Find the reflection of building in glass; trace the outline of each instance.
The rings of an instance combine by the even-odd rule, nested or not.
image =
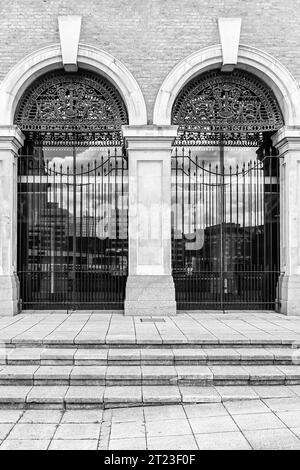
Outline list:
[[[111,211],[109,216],[102,220],[98,217],[88,216],[74,216],[68,210],[60,207],[58,202],[49,202],[45,203],[45,198],[41,198],[44,202],[40,204],[39,209],[29,221],[28,236],[28,254],[27,261],[28,269],[33,270],[38,269],[42,272],[54,271],[59,272],[71,269],[75,260],[74,270],[106,270],[115,274],[127,269],[127,251],[124,247],[127,236],[127,210],[120,211],[116,210]],[[61,280],[57,277],[54,285],[58,290]],[[39,193],[42,195],[47,193]]]
[[[269,260],[261,258],[264,248],[264,234],[265,226],[247,227],[243,227],[239,224],[229,223],[224,223],[204,228],[204,240],[203,247],[198,250],[194,250],[190,241],[193,237],[193,234],[187,234],[181,238],[178,234],[173,240],[173,249],[176,254],[177,263],[174,267],[186,269],[193,271],[210,271],[217,272],[221,270],[225,272],[230,271],[239,271],[251,269],[261,269],[263,264]]]

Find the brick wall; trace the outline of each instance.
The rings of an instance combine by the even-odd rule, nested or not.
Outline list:
[[[281,61],[300,83],[300,0],[68,0],[0,0],[0,81],[10,68],[25,55],[42,47],[59,41],[57,19],[57,15],[70,14],[80,14],[83,18],[80,42],[94,45],[112,54],[123,62],[132,73],[139,83],[147,103],[149,117],[151,117],[155,98],[158,90],[167,74],[179,60],[199,49],[219,42],[217,23],[217,16],[239,16],[243,18],[241,43],[257,47],[271,54]]]

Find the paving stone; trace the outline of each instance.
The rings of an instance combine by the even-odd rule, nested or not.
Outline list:
[[[137,361],[139,362],[141,358],[141,353],[140,349],[133,349],[135,348],[127,349],[121,349],[118,348],[114,349],[109,349],[108,354],[108,360],[111,361]]]
[[[144,361],[158,361],[156,360],[163,361],[168,361],[172,363],[174,360],[174,354],[172,349],[156,349],[152,348],[150,349],[142,349],[140,355],[141,353],[141,360]]]
[[[263,348],[237,348],[236,350],[240,356],[241,360],[246,361],[251,360],[262,361],[266,360],[271,361],[274,359],[274,355],[270,350]]]
[[[215,403],[221,401],[221,397],[217,392],[215,388],[211,387],[189,386],[185,386],[181,385],[179,387],[182,398],[182,403],[203,403],[210,402]]]
[[[57,423],[61,420],[62,414],[62,412],[58,410],[25,410],[23,416],[20,418],[19,423]]]
[[[21,404],[25,403],[28,394],[32,388],[32,386],[0,386],[0,403],[3,404],[8,404],[6,403],[13,404]]]
[[[267,413],[237,414],[234,415],[234,420],[238,426],[242,431],[255,430],[273,429],[284,428],[284,424],[272,413],[268,412]]]
[[[81,440],[69,439],[70,440],[64,439],[61,440],[57,439],[53,439],[49,447],[49,450],[95,450],[97,449],[98,441],[97,439],[79,439]]]
[[[99,439],[100,431],[100,424],[84,423],[63,423],[58,426],[53,439],[57,440],[61,439],[66,440],[73,440],[90,439],[94,440]]]
[[[292,358],[293,354],[293,350],[289,349],[277,348],[266,349],[273,354],[275,361],[290,361]],[[295,356],[297,355],[298,357],[298,350],[295,350]]]
[[[61,423],[101,423],[102,421],[103,411],[101,410],[96,410],[98,409],[92,410],[85,409],[83,410],[66,410],[62,418]]]
[[[110,334],[110,333],[107,335],[105,340],[106,344],[134,344],[136,343],[136,339],[134,334],[127,334],[124,330],[123,334],[121,331],[119,334]]]
[[[111,439],[109,443],[109,450],[146,450],[147,448],[146,443],[146,439],[143,437],[134,437],[136,438],[116,439]]]
[[[180,435],[176,436],[172,435],[171,436],[165,435],[157,437],[148,436],[147,440],[148,446],[146,447],[150,450],[198,450],[197,444],[193,435],[189,434],[190,435]]]
[[[182,381],[185,380],[190,380],[204,382],[208,382],[212,381],[213,377],[212,371],[207,366],[191,365],[176,365],[175,368],[177,373],[178,379]]]
[[[41,363],[50,365],[52,363],[54,364],[62,362],[66,362],[69,364],[73,364],[73,360],[76,349],[68,348],[63,349],[57,348],[46,348],[41,351]]]
[[[181,403],[181,395],[178,386],[142,386],[143,402],[146,403]]]
[[[104,400],[105,403],[142,403],[142,390],[141,386],[108,386],[110,387],[105,387]]]
[[[271,411],[262,401],[258,400],[244,400],[242,401],[229,401],[224,403],[224,405],[227,410],[231,415],[242,414],[248,414],[267,413],[271,413]]]
[[[85,382],[81,385],[90,385],[94,384],[101,385],[105,383],[105,379],[107,367],[103,365],[101,366],[96,365],[92,366],[88,365],[75,365],[72,370],[70,374],[71,385],[75,383],[75,384],[79,382]]]
[[[300,385],[289,385],[287,388],[291,390],[293,394],[299,397],[300,397]]]
[[[73,345],[74,343],[74,334],[68,334],[68,332],[61,332],[63,333],[50,335],[43,339],[41,343],[38,344],[48,345],[57,344],[61,345],[62,349],[65,345]],[[28,341],[30,342],[30,338]]]
[[[54,365],[50,366],[40,366],[34,374],[34,384],[49,382],[50,386],[52,381],[56,381],[59,382],[58,385],[68,385],[70,376],[73,366],[65,365],[61,366]]]
[[[223,404],[219,403],[214,403],[212,404],[195,404],[191,405],[191,404],[184,405],[184,407],[186,414],[189,419],[192,418],[197,418],[220,416],[226,416],[229,414]]]
[[[23,413],[23,410],[3,409],[1,409],[0,412],[0,423],[14,423],[19,420]]]
[[[266,386],[262,385],[253,385],[252,387],[253,389],[261,399],[268,398],[281,398],[292,397],[296,396],[292,389],[291,386],[289,386],[281,385],[283,386],[273,385]]]
[[[4,368],[0,370],[0,382],[23,380],[32,381],[33,379],[34,374],[38,368],[40,366],[34,365],[23,366],[21,365],[9,365],[4,367]]]
[[[244,367],[238,366],[231,366],[225,365],[223,366],[210,366],[211,371],[212,371],[214,381],[215,380],[243,380],[245,381],[249,379],[249,373]]]
[[[230,348],[225,348],[221,349],[217,348],[213,348],[209,349],[204,349],[204,351],[206,355],[208,360],[232,360],[239,361],[240,357],[240,355],[238,351]]]
[[[20,363],[29,362],[39,363],[40,359],[41,350],[38,348],[16,348],[9,351],[7,351],[7,362],[8,364],[15,363],[13,364],[20,362]]]
[[[26,450],[47,450],[48,447],[50,443],[50,439],[42,440],[43,439],[37,440],[14,440],[8,439],[1,443],[0,450],[21,450],[19,451]]]
[[[273,337],[275,336],[269,335],[265,335],[261,334],[255,335],[257,334],[253,334],[250,338],[250,343],[253,344],[272,344],[273,346],[274,342],[276,345],[276,338]],[[283,344],[281,340],[277,340],[278,345],[279,344]]]
[[[281,398],[267,399],[263,400],[266,405],[273,411],[277,412],[278,411],[300,411],[300,398],[296,397],[292,397],[290,398]]]
[[[32,423],[17,423],[9,434],[8,439],[21,440],[48,440],[52,438],[55,432],[56,428],[56,424],[50,424],[42,423],[44,424]]]
[[[177,361],[181,360],[188,361],[190,360],[205,361],[207,356],[204,350],[202,349],[189,349],[183,348],[179,349],[173,348],[173,350],[174,360]]]
[[[238,428],[232,418],[228,415],[229,416],[220,416],[197,418],[189,418],[189,422],[192,428],[194,434],[208,433],[212,433],[218,430],[218,432],[223,432],[238,431]]]
[[[0,430],[0,440],[5,439],[9,434],[14,425],[14,423],[1,423]]]
[[[292,380],[296,379],[300,380],[300,366],[298,365],[277,365],[278,369],[285,375],[286,380]]]
[[[90,350],[84,349],[77,349],[74,355],[74,363],[77,365],[106,365],[107,362],[108,350],[104,349],[94,349]]]
[[[252,450],[249,444],[245,438],[242,433],[233,431],[234,432],[221,432],[206,434],[196,434],[195,436],[198,446],[200,450]]]
[[[26,401],[28,403],[50,403],[63,404],[65,395],[68,389],[68,386],[37,386],[33,387],[29,393],[28,393]]]
[[[300,349],[299,347],[297,348],[293,348],[292,351],[292,355],[291,360],[292,364],[297,365],[299,365],[300,363]]]
[[[111,420],[117,422],[142,421],[144,416],[144,412],[142,407],[130,407],[128,408],[123,408],[111,409]]]
[[[216,389],[217,391],[220,395],[223,402],[231,400],[246,400],[257,399],[259,398],[255,391],[249,386],[217,386]]]
[[[164,334],[161,332],[160,333],[162,339],[162,343],[165,344],[172,345],[185,344],[187,343],[187,339],[184,335],[178,334],[171,334],[171,332],[166,332],[168,333]]]
[[[113,421],[111,427],[111,432],[110,437],[111,439],[134,438],[144,438],[145,436],[145,426],[142,420],[137,421],[122,423]]]
[[[285,378],[285,376],[283,372],[278,368],[280,367],[270,366],[251,366],[245,365],[244,367],[248,372],[250,377],[250,381],[279,381],[284,382]]]
[[[106,340],[106,331],[103,332],[99,331],[93,331],[95,332],[82,333],[77,335],[74,339],[74,344],[77,345],[91,345],[89,344],[97,345],[101,345],[105,344]]]
[[[147,436],[151,437],[166,436],[164,435],[170,436],[191,435],[192,433],[191,429],[187,420],[185,419],[163,419],[161,420],[146,420],[146,432]]]
[[[186,419],[184,408],[180,405],[166,405],[162,406],[158,406],[144,407],[144,413],[146,421],[153,421],[165,419],[168,420],[176,419],[177,420],[182,420]]]
[[[287,427],[291,428],[295,428],[300,427],[300,413],[298,413],[294,411],[285,411],[283,412],[276,412],[276,414],[280,419],[282,421],[286,424]]]
[[[100,436],[98,445],[98,449],[101,450],[107,450],[109,445],[110,435],[111,427],[111,423],[109,422],[103,422],[100,429]]]
[[[297,428],[292,427],[290,430],[300,439],[300,427],[295,427]]]
[[[67,405],[76,404],[102,404],[103,402],[104,390],[104,386],[82,386],[76,385],[78,386],[70,386],[67,391],[65,397],[65,402]]]
[[[107,382],[117,380],[124,380],[128,381],[130,380],[137,381],[141,381],[141,370],[140,366],[113,366],[109,365],[107,368],[106,375],[106,380]]]
[[[162,366],[146,365],[142,365],[141,368],[142,376],[142,380],[144,381],[153,379],[158,380],[169,380],[176,379],[177,381],[177,372],[174,366]]]
[[[270,430],[264,430],[246,431],[243,433],[253,449],[258,450],[277,450],[300,449],[300,441],[290,430],[286,429],[272,429]]]

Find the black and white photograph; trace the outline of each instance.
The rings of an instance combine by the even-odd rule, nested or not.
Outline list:
[[[300,0],[0,0],[0,451],[98,451],[98,463],[131,468],[155,465],[199,467],[205,451],[300,450]]]

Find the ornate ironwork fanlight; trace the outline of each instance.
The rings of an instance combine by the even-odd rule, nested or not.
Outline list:
[[[223,73],[216,70],[201,75],[194,79],[185,86],[179,94],[173,106],[172,113],[172,123],[179,125],[179,133],[176,143],[178,145],[192,145],[215,144],[221,141],[233,145],[256,145],[261,139],[261,133],[265,131],[274,131],[283,126],[283,118],[276,99],[272,91],[262,82],[252,75],[241,70],[236,70],[231,73]]]
[[[55,72],[45,75],[35,82],[26,92],[21,100],[15,115],[15,123],[24,131],[31,133],[32,140],[39,140],[50,145],[62,141],[69,144],[78,142],[82,143],[91,141],[100,145],[118,145],[122,141],[121,126],[128,123],[127,112],[123,101],[118,91],[108,80],[91,72],[82,70],[76,73]]]

